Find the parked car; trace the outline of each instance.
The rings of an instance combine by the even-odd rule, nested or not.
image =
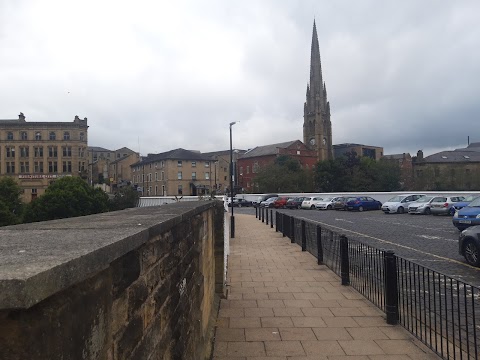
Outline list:
[[[452,219],[453,225],[459,229],[459,230],[463,230],[469,227],[476,225],[480,225],[480,197],[474,200],[467,206],[455,212],[455,213]]]
[[[267,194],[259,196],[257,200],[253,202],[253,206],[256,207],[260,206],[261,202],[273,197],[278,197],[278,194]]]
[[[413,215],[414,214],[424,214],[428,215],[431,214],[430,207],[430,202],[436,197],[434,196],[424,196],[420,198],[413,202],[408,205],[408,213]]]
[[[277,199],[277,197],[271,197],[266,200],[261,202],[260,204],[260,208],[261,207],[271,208],[274,207],[274,203]]]
[[[467,263],[473,266],[480,267],[480,226],[473,226],[462,231],[459,237],[459,251],[460,255],[464,256]]]
[[[252,202],[242,198],[234,198],[233,201],[233,207],[250,207],[252,206]],[[232,205],[229,199],[228,203],[228,207],[231,207]]]
[[[393,197],[383,204],[381,210],[385,213],[399,213],[401,214],[408,210],[408,206],[413,202],[425,195],[426,194],[405,194],[403,195],[398,195]]]
[[[315,204],[323,200],[321,197],[314,196],[312,197],[305,197],[305,198],[302,203],[301,208],[306,209],[315,209]]]
[[[322,210],[329,210],[333,209],[333,203],[336,201],[337,197],[325,197],[327,198],[323,198],[323,200],[319,202],[315,205],[317,209]]]
[[[277,197],[277,198],[274,202],[274,207],[277,208],[285,208],[286,206],[287,200],[288,202],[289,197]]]
[[[346,210],[346,202],[348,198],[349,197],[337,197],[335,201],[334,203],[333,201],[333,209],[336,210]]]
[[[454,203],[459,202],[464,200],[464,196],[436,196],[432,201],[430,205],[432,215],[438,215],[440,214],[453,216],[455,212]]]
[[[366,196],[362,196],[358,197],[349,197],[346,202],[347,210],[357,210],[361,212],[365,210],[380,210],[382,206],[382,203],[370,197]]]
[[[303,201],[306,198],[304,197],[295,197],[297,198],[292,198],[288,200],[286,204],[286,208],[291,209],[300,209]]]
[[[467,206],[474,200],[479,197],[480,197],[480,194],[472,194],[466,196],[463,201],[457,202],[453,204],[453,208],[456,210],[454,211],[459,210],[466,206]]]

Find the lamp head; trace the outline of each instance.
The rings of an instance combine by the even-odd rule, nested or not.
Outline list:
[[[230,125],[231,126],[237,123],[235,122],[231,122]]]

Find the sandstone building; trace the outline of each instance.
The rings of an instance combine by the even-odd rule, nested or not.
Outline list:
[[[87,118],[81,119],[76,115],[73,122],[27,122],[22,112],[18,119],[12,119],[0,120],[0,176],[9,176],[14,178],[23,190],[23,201],[29,202],[43,193],[50,183],[56,179],[65,176],[80,176],[87,179],[88,163],[87,146],[88,132]]]
[[[314,21],[311,48],[310,71],[310,82],[307,84],[306,99],[304,106],[303,142],[316,152],[318,161],[328,160],[333,159],[332,136],[332,127],[330,119],[330,105],[327,99],[327,92],[325,82],[323,81],[320,54],[316,26]]]

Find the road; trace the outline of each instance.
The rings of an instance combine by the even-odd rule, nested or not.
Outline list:
[[[380,211],[368,211],[360,212],[301,210],[279,210],[297,217],[316,222],[333,230],[344,234],[348,237],[356,239],[375,247],[388,250],[393,250],[397,255],[449,276],[466,282],[480,288],[480,268],[476,268],[467,264],[464,259],[458,252],[458,241],[459,231],[452,225],[451,216],[416,215],[404,214],[385,214]],[[255,215],[255,210],[251,208],[235,208],[235,212]]]

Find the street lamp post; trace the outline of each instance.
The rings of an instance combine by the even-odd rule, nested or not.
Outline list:
[[[233,158],[232,137],[232,126],[237,122],[232,122],[229,124],[230,132],[230,187],[231,199],[230,203],[231,209],[230,233],[230,237],[233,238],[235,237],[235,225],[233,199],[234,195],[233,180]]]

